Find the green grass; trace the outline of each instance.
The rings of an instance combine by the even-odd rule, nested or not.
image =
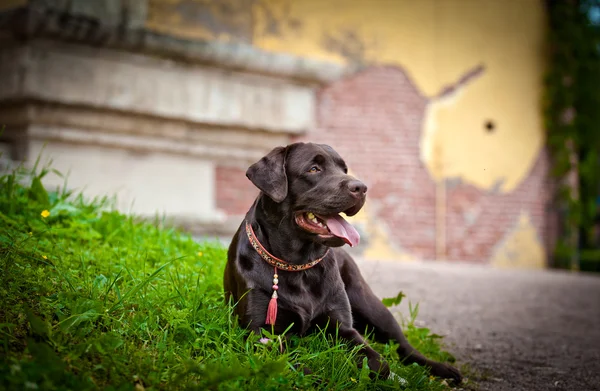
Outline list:
[[[67,191],[47,192],[40,179],[49,172],[44,169],[35,174],[20,172],[0,177],[0,383],[1,389],[86,390],[196,389],[201,390],[285,390],[295,389],[360,390],[382,389],[441,390],[448,387],[420,367],[400,365],[393,345],[374,345],[389,361],[393,371],[406,380],[404,386],[392,380],[369,380],[367,367],[359,369],[355,360],[356,352],[337,339],[320,333],[300,339],[292,336],[284,354],[260,343],[258,335],[246,338],[247,333],[236,325],[231,308],[223,303],[222,277],[227,251],[217,243],[197,243],[189,235],[161,226],[160,222],[141,222],[112,210],[107,199],[88,200]],[[453,357],[441,350],[439,337],[414,325],[415,310],[405,326],[410,341],[433,359],[448,361]],[[315,372],[306,377],[293,367],[294,362],[306,365]]]

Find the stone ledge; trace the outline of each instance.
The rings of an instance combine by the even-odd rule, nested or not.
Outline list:
[[[228,216],[227,218],[210,221],[205,221],[178,216],[179,217],[170,217],[164,220],[166,225],[176,227],[197,236],[224,237],[230,239],[237,230],[243,220],[244,216]]]
[[[81,2],[37,2],[20,7],[0,11],[0,31],[4,36],[4,40],[46,38],[101,47],[120,49],[130,52],[145,53],[179,60],[205,64],[217,65],[224,68],[274,76],[310,83],[327,83],[339,78],[351,70],[345,66],[329,62],[303,58],[286,54],[266,52],[247,44],[206,41],[183,39],[151,31],[142,27],[146,16],[145,1],[133,2],[122,2],[115,0],[110,0],[96,5],[75,9],[68,8],[70,3],[76,4]]]
[[[143,46],[147,49],[159,54],[204,62],[216,65],[222,65],[235,70],[242,70],[293,79],[306,82],[327,83],[339,79],[351,69],[341,65],[279,53],[268,53],[255,48],[251,45],[211,42],[193,42],[174,38],[164,35],[146,31]]]
[[[300,134],[313,127],[315,122],[315,93],[312,87],[276,78],[246,73],[227,71],[213,67],[185,65],[179,62],[143,55],[117,52],[113,50],[42,40],[27,43],[23,46],[11,46],[0,51],[0,84],[5,87],[0,92],[0,100],[5,102],[29,100],[35,100],[139,114],[220,126],[239,127],[292,134]]]
[[[259,159],[275,145],[284,145],[290,140],[286,134],[237,128],[205,126],[201,124],[127,113],[41,102],[30,102],[0,106],[0,119],[6,128],[0,139],[8,141],[12,146],[13,160],[23,160],[36,157],[28,156],[28,141],[37,140],[83,145],[93,145],[116,149],[122,149],[137,153],[159,152],[177,155],[186,155],[210,160],[220,165],[242,167],[246,167]]]

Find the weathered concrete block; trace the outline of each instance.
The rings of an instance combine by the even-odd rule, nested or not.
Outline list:
[[[41,42],[24,48],[9,50],[2,58],[7,62],[1,66],[7,70],[0,75],[0,83],[9,86],[0,92],[0,99],[21,99],[25,97],[62,104],[88,106],[105,109],[117,110],[201,123],[259,129],[294,134],[301,133],[314,126],[314,93],[312,87],[288,83],[280,79],[263,76],[224,71],[216,68],[193,66],[163,59],[111,50],[48,42]]]
[[[41,164],[52,159],[52,166],[68,178],[68,188],[78,191],[83,191],[86,197],[116,196],[116,207],[121,211],[145,217],[151,217],[155,215],[165,215],[171,218],[182,218],[207,222],[218,222],[219,216],[215,209],[214,192],[214,168],[212,162],[185,155],[179,156],[161,153],[140,153],[90,144],[84,145],[56,142],[47,143],[40,140],[33,140],[30,146],[30,152],[33,157],[41,156]],[[65,179],[51,173],[45,177],[44,182],[50,188],[63,187]],[[28,165],[34,164],[35,159],[30,159]],[[39,132],[41,126],[35,126]]]

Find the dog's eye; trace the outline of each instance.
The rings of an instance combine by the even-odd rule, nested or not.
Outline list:
[[[313,166],[307,171],[310,173],[315,173],[321,171],[317,166]]]

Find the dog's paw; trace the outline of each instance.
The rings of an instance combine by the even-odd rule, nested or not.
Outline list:
[[[448,364],[442,363],[436,363],[436,365],[431,367],[431,374],[438,377],[451,380],[454,384],[459,385],[462,381],[462,375],[458,369]]]
[[[381,358],[370,358],[368,361],[368,365],[374,376],[383,379],[389,378],[391,371],[389,366],[387,362]]]

